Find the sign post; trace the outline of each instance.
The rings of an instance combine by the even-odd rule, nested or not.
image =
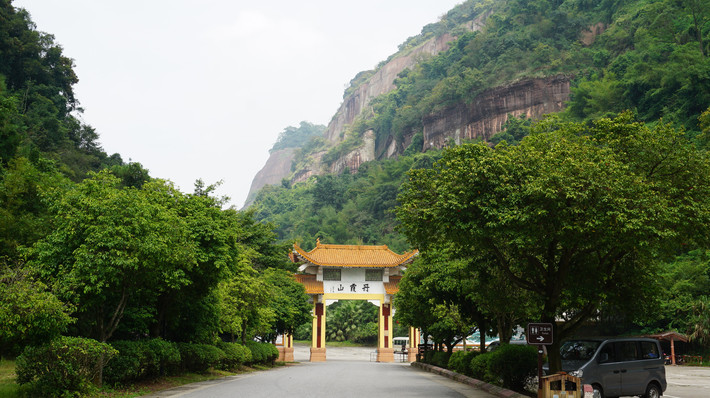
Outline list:
[[[529,323],[527,328],[526,337],[527,343],[530,345],[536,345],[538,350],[538,397],[542,389],[542,367],[543,345],[549,345],[553,343],[553,325],[550,323]]]

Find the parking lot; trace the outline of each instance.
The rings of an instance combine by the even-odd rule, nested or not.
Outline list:
[[[684,366],[666,366],[666,378],[668,383],[668,387],[664,394],[665,398],[705,398],[710,397],[710,368],[706,367]]]

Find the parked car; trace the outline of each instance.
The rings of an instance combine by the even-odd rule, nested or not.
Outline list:
[[[480,349],[480,332],[476,332],[466,338],[466,347],[471,348],[478,350]],[[486,335],[486,340],[485,342],[487,350],[493,344],[499,341],[499,338],[496,336],[492,336]],[[463,343],[458,344],[462,345]]]
[[[487,345],[487,350],[489,351],[493,351],[500,347],[501,343],[500,340],[496,340]],[[516,339],[511,339],[508,344],[517,345],[527,345],[527,341],[523,339],[524,340]]]
[[[583,383],[592,385],[595,398],[605,398],[624,396],[641,396],[647,398],[659,398],[667,388],[664,361],[660,345],[657,340],[642,338],[627,338],[623,339],[599,339],[571,340],[563,343],[560,350],[562,362],[562,370],[573,376],[580,377]]]

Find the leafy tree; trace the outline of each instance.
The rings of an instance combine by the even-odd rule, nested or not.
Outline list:
[[[54,206],[56,213],[55,230],[35,244],[30,251],[31,263],[41,277],[49,282],[60,298],[75,305],[80,333],[93,336],[103,342],[109,339],[120,323],[126,308],[137,298],[145,301],[141,305],[153,302],[160,293],[179,288],[189,283],[185,272],[195,264],[194,244],[187,237],[185,224],[174,211],[164,206],[164,198],[178,197],[180,193],[161,181],[145,184],[142,190],[120,187],[121,181],[107,172],[101,172],[82,182],[57,201]],[[163,200],[155,200],[156,195]]]
[[[693,317],[691,322],[690,335],[690,340],[699,342],[699,343],[707,345],[710,343],[710,299],[708,296],[704,296],[693,304],[692,311],[693,309]]]
[[[326,337],[328,341],[372,341],[376,340],[378,334],[376,326],[374,329],[375,334],[372,334],[373,328],[370,326],[378,324],[378,307],[366,301],[353,301],[347,300],[337,302],[329,306],[326,312]],[[363,331],[368,331],[371,333],[363,333]]]
[[[46,205],[48,199],[61,194],[69,185],[69,181],[60,174],[56,167],[55,163],[42,158],[37,158],[34,162],[24,157],[16,157],[8,162],[5,168],[0,168],[0,257],[11,263],[20,262],[18,248],[22,246],[29,246],[51,231],[53,225],[52,215]]]
[[[233,342],[237,339],[244,343],[256,336],[269,335],[272,331],[272,326],[276,318],[276,314],[273,309],[268,306],[271,298],[268,285],[252,271],[240,273],[220,283],[219,288],[221,299],[221,314],[220,323],[222,332],[230,335]]]
[[[273,337],[286,333],[293,334],[296,328],[300,325],[311,320],[311,306],[308,302],[309,297],[305,292],[304,286],[296,281],[292,273],[279,269],[271,268],[264,271],[261,276],[270,288],[271,296],[268,307],[274,312],[275,318],[272,333]]]
[[[451,244],[460,249],[461,257],[480,252],[495,259],[495,266],[517,285],[533,294],[537,306],[536,313],[541,321],[553,323],[562,317],[565,321],[554,330],[554,343],[549,352],[552,371],[560,368],[559,344],[595,313],[602,303],[616,303],[626,309],[638,311],[653,289],[656,270],[652,265],[652,258],[672,253],[684,244],[706,243],[710,200],[709,164],[707,158],[684,140],[682,133],[662,123],[653,128],[633,121],[631,115],[625,114],[615,119],[602,119],[590,126],[560,122],[553,118],[537,124],[530,135],[517,146],[499,145],[494,149],[482,144],[469,144],[447,150],[434,169],[413,171],[404,186],[397,214],[402,223],[401,228],[412,244],[424,251]],[[580,275],[584,276],[584,284],[578,282]]]
[[[0,322],[3,326],[0,330],[0,356],[17,356],[26,345],[41,345],[60,335],[72,321],[68,313],[70,309],[54,295],[40,282],[34,280],[27,269],[13,269],[8,267],[0,270]]]

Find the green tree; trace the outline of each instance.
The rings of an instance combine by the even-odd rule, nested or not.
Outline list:
[[[60,298],[76,306],[77,327],[80,334],[89,335],[103,342],[109,339],[120,323],[126,308],[139,297],[141,306],[153,306],[159,293],[185,286],[189,281],[186,276],[186,270],[195,265],[194,243],[188,239],[186,226],[176,213],[154,197],[177,197],[181,195],[172,186],[161,181],[145,184],[142,190],[121,187],[121,181],[107,172],[100,172],[79,184],[54,204],[56,214],[54,231],[36,243],[30,250],[31,265],[38,273],[57,293]]]
[[[72,321],[68,314],[70,309],[48,290],[46,286],[40,282],[34,280],[27,269],[12,269],[8,267],[0,270],[0,322],[3,326],[0,330],[0,357],[12,357],[20,354],[24,347],[30,345],[41,345],[60,335]]]
[[[363,333],[363,331],[372,331],[371,324],[377,325],[378,312],[378,308],[372,304],[366,301],[354,301],[346,300],[331,304],[326,311],[326,337],[328,341],[354,341],[358,339],[373,341],[372,334]],[[376,340],[377,333],[373,334]]]
[[[37,158],[34,162],[24,157],[16,157],[8,162],[5,168],[0,168],[0,258],[4,258],[10,263],[17,263],[19,259],[18,249],[23,246],[30,246],[51,231],[53,224],[52,215],[46,204],[49,199],[60,195],[70,186],[70,182],[57,170],[55,163],[43,158]]]
[[[312,306],[308,302],[309,297],[305,292],[304,286],[295,280],[292,273],[284,270],[274,268],[270,268],[262,272],[262,277],[270,288],[271,296],[268,306],[275,314],[275,318],[272,333],[272,341],[278,335],[286,333],[293,334],[296,328],[300,325],[311,320],[311,312]]]
[[[221,316],[220,321],[221,331],[230,335],[233,341],[239,340],[243,343],[257,336],[269,335],[273,329],[273,324],[276,319],[276,313],[269,305],[271,295],[269,290],[270,286],[252,270],[235,275],[219,284]]]
[[[553,118],[537,124],[532,134],[515,147],[500,145],[494,149],[482,144],[470,144],[447,150],[434,169],[413,171],[403,189],[397,214],[402,223],[402,229],[413,245],[424,251],[443,245],[456,245],[462,257],[474,253],[484,253],[495,260],[495,265],[510,280],[537,298],[536,314],[540,321],[553,323],[562,318],[566,320],[555,328],[553,346],[548,350],[552,372],[560,369],[559,344],[597,311],[602,303],[616,303],[624,309],[638,311],[653,289],[656,271],[651,259],[672,253],[684,244],[707,242],[710,211],[710,165],[704,153],[699,152],[684,140],[682,133],[662,124],[652,128],[633,121],[631,115],[625,114],[615,119],[601,119],[591,126],[561,123]]]

